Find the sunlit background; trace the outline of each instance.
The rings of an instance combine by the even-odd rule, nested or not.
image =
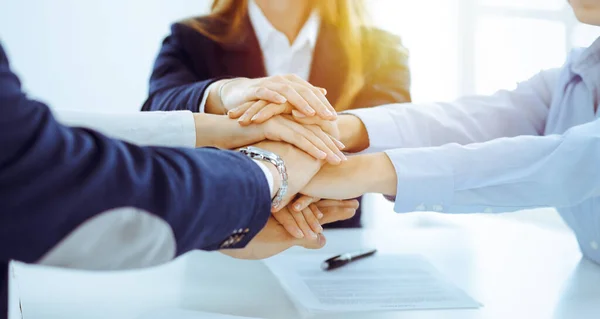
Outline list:
[[[139,109],[146,96],[148,79],[153,61],[163,38],[168,34],[170,23],[183,18],[208,12],[209,0],[140,0],[132,1],[114,0],[92,1],[70,0],[4,0],[0,5],[0,39],[7,50],[13,66],[22,78],[25,88],[33,96],[48,102],[53,108],[68,108],[119,111],[133,111]],[[600,33],[600,28],[587,27],[577,23],[565,0],[367,0],[375,24],[402,37],[411,54],[412,90],[414,101],[448,100],[467,94],[487,94],[502,88],[508,89],[542,69],[562,66],[568,51],[573,47],[589,45]],[[366,222],[371,225],[384,225],[391,219],[400,220],[402,216],[394,216],[389,212],[391,205],[375,195],[365,204],[377,210]],[[532,216],[527,217],[551,225],[558,223],[557,216]]]

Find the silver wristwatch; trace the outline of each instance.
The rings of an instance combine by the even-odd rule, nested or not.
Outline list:
[[[274,198],[272,202],[272,207],[278,206],[287,192],[288,184],[288,177],[284,160],[276,154],[272,152],[259,148],[250,146],[240,149],[240,152],[253,159],[268,162],[274,165],[279,173],[281,178],[281,185]]]

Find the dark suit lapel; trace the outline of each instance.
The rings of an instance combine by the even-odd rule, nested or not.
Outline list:
[[[310,71],[309,82],[316,86],[325,88],[328,92],[327,97],[330,103],[334,105],[341,94],[341,89],[346,77],[346,60],[343,53],[340,40],[337,35],[333,26],[322,23],[313,54],[312,66]]]
[[[253,78],[264,77],[266,74],[262,52],[258,40],[248,17],[247,17],[244,22],[240,31],[239,39],[233,43],[223,45],[222,58],[223,68],[225,76],[233,76]]]

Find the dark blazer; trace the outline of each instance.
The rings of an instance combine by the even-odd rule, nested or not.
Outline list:
[[[205,89],[214,81],[229,77],[242,77],[255,78],[267,76],[260,46],[250,22],[247,17],[237,42],[224,44],[216,42],[188,26],[178,23],[171,26],[171,34],[164,41],[154,66],[149,85],[149,97],[142,107],[143,111],[158,110],[189,110],[197,112]],[[393,103],[410,101],[410,78],[405,51],[397,37],[378,29],[364,29],[382,48],[365,57],[366,66],[365,85],[355,98],[351,108],[361,108]],[[314,52],[309,81],[314,85],[327,89],[327,97],[334,106],[340,96],[346,73],[347,61],[343,53],[341,40],[337,37],[334,26],[322,23]],[[330,227],[360,227],[360,209],[353,219],[332,224]],[[206,17],[199,17],[201,21],[218,33],[225,28]]]
[[[270,191],[261,169],[248,158],[240,153],[209,148],[195,149],[152,147],[140,147],[111,139],[91,130],[67,127],[57,123],[48,107],[40,102],[28,99],[21,89],[20,81],[10,69],[6,55],[0,45],[0,170],[0,299],[0,319],[6,315],[6,286],[8,261],[12,259],[34,263],[82,223],[102,212],[120,207],[135,207],[151,213],[163,219],[171,226],[176,242],[176,251],[178,255],[193,249],[216,250],[240,228],[245,235],[233,235],[242,240],[232,245],[225,243],[226,248],[242,248],[263,228],[270,215]]]

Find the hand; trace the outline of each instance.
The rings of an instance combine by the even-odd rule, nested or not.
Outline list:
[[[305,125],[316,125],[320,127],[323,131],[339,140],[340,138],[340,130],[339,128],[340,118],[345,118],[348,116],[342,116],[335,120],[331,121],[322,119],[318,117],[308,117],[301,113],[295,110],[292,110],[292,117],[295,122]]]
[[[322,233],[323,229],[319,221],[324,216],[317,206],[308,204],[301,210],[293,210],[289,204],[287,209],[273,213],[274,218],[293,236],[296,238],[302,238],[306,237],[316,239],[318,234]]]
[[[337,122],[334,120],[325,120],[317,116],[313,116],[307,117],[302,113],[294,109],[292,105],[287,102],[282,104],[272,103],[262,100],[248,102],[233,110],[228,113],[228,116],[233,119],[240,117],[237,122],[243,126],[247,126],[253,123],[256,124],[261,124],[266,122],[275,116],[283,114],[292,115],[292,119],[297,122],[304,125],[317,125],[325,132],[338,139],[340,135]],[[260,109],[256,115],[248,115],[254,113],[252,108],[258,108]]]
[[[308,207],[309,207],[314,203],[321,201],[321,198],[308,196],[304,195],[300,195],[289,205],[289,209],[294,212],[304,212],[304,210]]]
[[[284,143],[264,141],[253,146],[255,146],[270,151],[280,156],[285,162],[288,178],[288,187],[287,192],[279,206],[273,208],[273,212],[276,212],[284,208],[321,168],[322,161],[315,159],[304,152],[289,144]],[[275,184],[280,184],[280,179],[279,174],[274,174]]]
[[[282,252],[294,246],[300,246],[310,249],[318,249],[323,247],[326,243],[325,235],[319,234],[315,240],[307,237],[300,239],[292,237],[287,230],[274,217],[270,217],[266,225],[249,243],[244,249],[221,250],[221,252],[232,257],[242,259],[262,259],[267,258]],[[356,201],[355,205],[350,208],[348,203],[335,201],[328,201],[319,208],[323,214],[321,221],[324,224],[330,223],[351,218],[353,217],[358,206]]]
[[[309,203],[306,199],[304,203],[306,205],[301,209],[292,209],[289,205],[286,210],[282,210],[273,214],[275,219],[293,236],[297,238],[302,238],[306,237],[316,239],[318,234],[322,233],[323,229],[321,225],[320,220],[325,216],[322,210],[329,207],[333,207],[346,208],[356,210],[360,203],[356,200],[341,201],[333,200],[320,200],[315,198],[311,198]]]
[[[277,116],[262,124],[243,127],[237,124],[235,120],[230,119],[226,116],[201,113],[195,113],[194,117],[196,130],[196,147],[210,146],[227,149],[233,149],[260,142],[264,140],[279,141],[289,143],[306,152],[317,159],[325,159],[331,164],[338,164],[343,160],[347,159],[340,150],[344,145],[335,138],[329,135],[315,125],[302,125],[295,122],[288,116]]]
[[[242,105],[247,102],[263,100],[267,103],[257,105],[251,108],[252,105],[247,105],[243,111],[240,109],[232,112],[233,119],[243,115],[249,120],[259,111],[269,103],[282,104],[288,102],[289,107],[296,109],[308,116],[316,115],[324,119],[332,120],[336,118],[335,109],[331,105],[325,96],[326,90],[315,87],[306,81],[295,75],[278,76],[269,77],[254,79],[238,78],[236,79],[224,80],[213,87],[218,91],[213,95],[222,101],[222,108],[227,112]],[[211,95],[216,92],[211,92],[209,97],[212,101]],[[219,92],[223,95],[218,97]]]
[[[303,114],[294,110],[293,109],[292,114],[294,121],[304,125],[318,125],[322,130],[335,137],[343,143],[345,152],[353,153],[363,151],[369,147],[369,138],[368,133],[364,124],[359,117],[349,114],[342,114],[334,121],[326,121],[316,117],[307,117]]]
[[[231,119],[238,119],[238,123],[243,126],[249,125],[252,123],[258,124],[263,123],[276,115],[285,114],[289,115],[294,111],[294,107],[290,102],[278,103],[274,103],[264,100],[260,100],[254,101],[247,102],[229,111],[227,114]]]
[[[341,150],[345,147],[338,139],[323,131],[319,126],[310,124],[306,125],[299,124],[294,121],[288,116],[277,116],[260,125],[264,134],[264,139],[274,141],[286,142],[295,146],[311,155],[317,159],[325,159],[331,164],[336,165],[348,159]]]

